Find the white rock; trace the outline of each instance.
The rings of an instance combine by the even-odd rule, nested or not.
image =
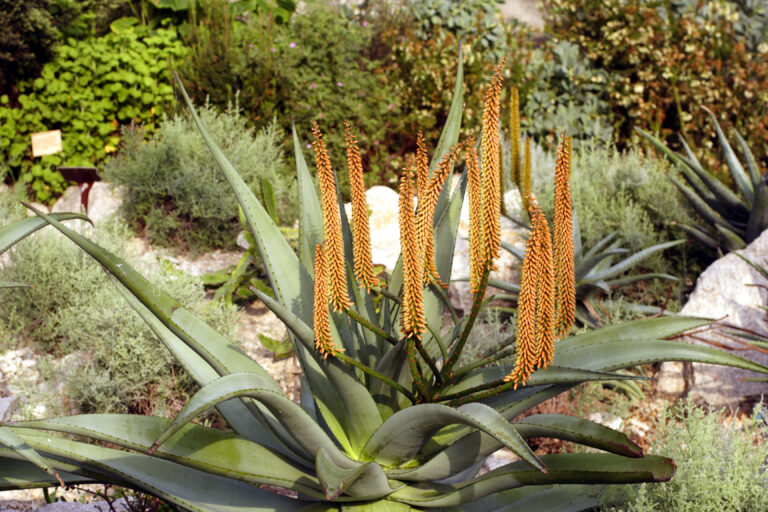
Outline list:
[[[129,504],[122,498],[113,502],[111,507],[106,501],[94,501],[90,503],[66,502],[57,502],[40,507],[36,510],[47,512],[109,512],[113,510],[116,512],[126,512],[130,510]]]
[[[587,417],[588,421],[589,420],[615,430],[622,430],[624,423],[623,419],[619,417],[609,413],[592,412]]]
[[[4,397],[0,398],[0,421],[9,421],[10,419],[16,404],[18,401],[18,397],[11,395],[12,396]]]
[[[99,181],[94,183],[91,187],[89,194],[88,209],[88,215],[95,224],[99,224],[118,211],[122,204],[122,195],[119,188],[106,182]],[[81,194],[78,186],[70,186],[62,196],[53,206],[51,212],[81,212]]]
[[[681,311],[680,315],[722,319],[729,324],[763,333],[768,333],[768,324],[765,311],[758,308],[767,304],[768,295],[762,286],[768,285],[768,281],[757,271],[734,254],[729,254],[710,265],[699,277],[696,286],[687,303]],[[740,400],[746,397],[758,397],[768,391],[768,384],[760,382],[743,382],[744,377],[766,377],[757,373],[721,366],[693,363],[693,383],[689,391],[689,398],[716,407],[737,405]],[[734,353],[762,364],[768,364],[768,354],[753,350],[744,351],[744,345],[733,341],[732,337],[726,337],[715,331],[707,331],[696,336],[739,350]],[[766,231],[745,249],[737,252],[758,264],[764,264],[768,256],[768,231]],[[681,369],[665,362],[659,374],[663,380]],[[689,337],[685,341],[712,346]]]
[[[398,203],[399,199],[398,193],[390,188],[383,186],[374,186],[366,191],[366,199],[370,213],[369,220],[371,242],[372,260],[374,264],[384,265],[388,271],[392,271],[396,265],[400,252],[399,213]],[[352,222],[352,210],[351,203],[346,203],[345,210],[348,217]]]

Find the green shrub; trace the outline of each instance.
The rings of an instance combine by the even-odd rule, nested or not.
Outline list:
[[[753,38],[763,22],[754,9],[754,2],[719,0],[704,2],[689,0],[677,2],[647,2],[643,0],[553,0],[548,3],[549,29],[556,39],[575,43],[594,65],[611,74],[604,88],[615,115],[614,135],[623,148],[634,138],[633,128],[638,127],[666,137],[668,142],[678,148],[677,132],[684,133],[692,145],[712,147],[713,139],[702,106],[715,106],[728,116],[727,121],[743,135],[760,158],[768,148],[768,127],[764,121],[768,107],[768,91],[765,86],[768,76],[768,45]],[[708,157],[704,163],[711,164],[719,159],[711,155],[698,155]]]
[[[65,183],[54,167],[58,165],[97,165],[119,144],[119,125],[138,121],[150,133],[163,108],[173,101],[173,89],[170,84],[170,61],[181,56],[183,49],[174,29],[160,29],[150,34],[142,35],[131,30],[78,42],[71,39],[57,48],[55,59],[44,66],[40,78],[19,83],[19,108],[11,107],[7,96],[0,96],[0,167],[7,167],[17,182],[23,184],[38,201],[50,202],[63,192]],[[31,154],[30,133],[54,129],[62,130],[63,151],[55,155],[44,156],[33,160]]]
[[[664,416],[654,424],[651,451],[671,456],[676,461],[677,471],[672,481],[653,485],[641,484],[636,487],[625,486],[618,497],[614,494],[614,504],[604,509],[611,512],[719,512],[723,511],[762,512],[768,509],[768,446],[765,439],[765,426],[759,421],[747,419],[746,426],[742,430],[732,424],[722,424],[723,418],[719,413],[705,411],[689,403],[667,408]]]
[[[163,120],[159,129],[146,144],[142,142],[142,134],[133,130],[124,131],[124,145],[118,156],[106,164],[104,174],[107,179],[125,188],[122,214],[132,227],[145,232],[150,242],[165,245],[177,243],[195,251],[215,247],[233,247],[240,227],[237,218],[237,204],[234,195],[190,118],[182,113]],[[272,186],[276,199],[279,218],[286,223],[292,223],[296,213],[295,187],[285,164],[281,146],[282,132],[274,122],[258,132],[247,127],[245,119],[236,107],[220,114],[213,106],[201,108],[201,114],[213,137],[227,155],[243,172],[244,181],[259,195],[263,179]]]
[[[355,130],[366,165],[374,175],[392,173],[386,140],[385,119],[394,123],[399,111],[391,91],[386,82],[375,74],[376,61],[363,58],[371,39],[371,28],[342,16],[336,9],[321,2],[310,2],[302,13],[296,13],[288,24],[276,24],[269,12],[249,17],[244,21],[234,19],[214,7],[198,20],[187,40],[190,50],[183,65],[182,79],[199,104],[208,99],[214,106],[225,107],[239,90],[239,102],[248,118],[257,126],[265,126],[275,117],[280,120],[286,133],[290,133],[291,119],[300,130],[307,130],[316,119],[327,136],[327,142],[333,162],[344,162],[344,120],[349,120]],[[369,174],[368,186],[377,181]],[[341,187],[346,190],[346,180]]]
[[[563,129],[576,140],[587,140],[610,141],[612,133],[612,113],[605,89],[610,76],[580,55],[579,46],[564,41],[549,47],[534,50],[526,67],[524,81],[521,85],[521,128],[524,133],[548,148],[554,148]]]
[[[0,290],[0,298],[4,305],[0,310],[0,320],[8,334],[0,346],[4,351],[12,345],[29,344],[46,354],[39,368],[49,394],[42,398],[37,383],[29,391],[37,403],[45,402],[47,414],[60,413],[71,414],[66,402],[83,411],[102,412],[150,412],[164,414],[194,389],[191,380],[114,287],[99,265],[83,255],[75,246],[65,243],[50,230],[45,230],[20,244],[10,254],[10,262],[0,268],[0,280],[31,283],[32,288]],[[207,302],[199,280],[165,266],[144,264],[151,279],[231,338],[234,333],[234,308]],[[136,256],[127,245],[128,233],[114,224],[94,234],[94,239],[110,249],[135,261]],[[52,362],[74,353],[64,364]]]

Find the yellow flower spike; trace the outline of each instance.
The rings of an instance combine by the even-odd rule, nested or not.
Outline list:
[[[514,369],[503,381],[508,382],[514,382],[516,387],[520,384],[524,385],[535,369],[541,355],[541,347],[537,345],[537,304],[540,274],[537,266],[542,261],[538,254],[541,250],[542,242],[542,231],[539,226],[543,216],[535,215],[534,207],[539,208],[533,195],[530,191],[527,200],[531,205],[532,228],[526,247],[522,268],[520,290],[518,298],[516,343],[516,360]]]
[[[473,294],[477,291],[487,264],[485,257],[487,251],[485,246],[484,233],[482,223],[480,190],[481,186],[480,171],[477,150],[473,144],[467,144],[466,154],[467,164],[467,175],[468,179],[467,190],[469,198],[469,235],[470,257],[470,286]]]
[[[352,305],[347,292],[345,259],[339,208],[337,199],[334,175],[321,133],[316,121],[312,127],[313,139],[313,147],[318,175],[318,181],[321,194],[321,202],[325,239],[326,262],[328,277],[328,285],[331,303],[336,311],[347,309]]]
[[[524,154],[521,181],[522,181],[520,190],[523,202],[523,207],[525,211],[529,211],[530,206],[528,202],[528,198],[531,187],[531,139],[526,136],[524,147]]]
[[[345,120],[345,129],[347,160],[349,174],[352,203],[352,219],[353,253],[354,274],[360,285],[370,292],[371,287],[379,283],[373,271],[367,203],[365,193],[362,164],[358,146],[355,138],[352,134],[350,124]]]
[[[571,166],[570,137],[563,136],[562,141],[557,150],[555,181],[554,212],[554,263],[555,273],[557,314],[555,324],[557,337],[561,338],[567,335],[573,325],[575,318],[575,269],[574,256],[572,208],[570,186],[570,172]]]
[[[485,93],[485,101],[482,124],[481,145],[482,156],[481,167],[482,186],[481,191],[481,198],[483,205],[483,225],[486,235],[486,241],[489,261],[498,258],[500,251],[501,176],[501,164],[499,156],[499,122],[501,90],[503,80],[502,71],[504,60],[501,61]]]
[[[513,182],[519,189],[521,185],[521,135],[519,111],[519,94],[517,88],[512,86],[510,90],[510,133],[511,155],[511,171]]]
[[[420,196],[425,190],[429,177],[429,162],[425,139],[422,132],[420,130],[417,135],[416,170],[416,182],[417,194]]]
[[[401,331],[403,336],[408,338],[415,337],[419,339],[426,328],[426,323],[423,308],[423,292],[424,256],[423,245],[418,242],[416,219],[413,204],[415,174],[414,170],[406,170],[401,178],[399,193],[399,210],[401,249],[403,268],[403,279],[401,303]]]
[[[537,274],[537,283],[536,294],[537,298],[536,315],[536,345],[539,351],[536,363],[537,368],[544,368],[550,365],[554,357],[556,309],[555,304],[555,290],[553,260],[552,243],[547,220],[534,197],[532,203],[532,217],[536,218],[535,223],[540,243],[534,262],[534,269]]]
[[[440,276],[436,268],[434,252],[434,234],[433,227],[434,213],[443,187],[447,178],[450,174],[461,146],[457,145],[448,152],[435,170],[432,177],[424,181],[423,190],[418,190],[418,215],[416,219],[417,233],[417,238],[424,251],[424,257],[425,273],[424,277],[425,285],[431,279],[444,288],[448,288],[447,284],[441,281]],[[419,157],[416,162],[419,163]]]
[[[329,298],[327,286],[328,275],[326,263],[324,243],[316,245],[314,267],[315,271],[314,280],[313,321],[315,344],[316,349],[326,358],[330,354],[340,351],[335,345],[332,340],[330,329],[329,312]]]

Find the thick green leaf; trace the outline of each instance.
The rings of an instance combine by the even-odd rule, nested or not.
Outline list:
[[[682,244],[686,240],[676,240],[655,245],[644,249],[638,252],[594,276],[591,278],[597,280],[603,280],[610,279],[630,269],[636,264],[644,259],[657,252]]]
[[[243,482],[205,472],[144,454],[132,453],[55,437],[30,431],[24,432],[16,431],[30,446],[72,463],[85,465],[96,481],[120,481],[166,500],[187,510],[198,512],[266,512],[299,510],[309,502],[295,500],[269,492]]]
[[[316,498],[322,498],[321,487],[317,478],[284,459],[268,448],[226,432],[191,424],[187,424],[175,435],[154,452],[154,456],[214,474],[256,484],[274,485],[297,491]],[[153,443],[168,426],[169,421],[164,418],[136,415],[99,414],[95,415],[82,415],[17,423],[12,426],[19,428],[47,430],[85,437],[143,453],[147,453]]]
[[[39,469],[37,466],[25,461],[5,459],[0,454],[0,491],[58,486],[59,482],[56,478]],[[92,480],[86,477],[62,471],[57,472],[61,479],[68,485],[78,485],[82,484],[93,483]]]
[[[63,485],[61,478],[51,465],[46,461],[33,449],[29,446],[9,428],[0,426],[0,445],[4,446],[12,450],[27,461],[57,480]]]
[[[685,224],[676,223],[675,226],[679,227],[689,235],[713,251],[718,249],[721,244],[702,228],[698,227],[689,226]]]
[[[591,278],[597,274],[597,266],[605,260],[617,255],[629,253],[629,249],[619,248],[613,248],[594,254],[589,254],[582,259],[576,262],[575,275],[575,280],[578,283]]]
[[[431,508],[436,507],[456,506],[501,491],[528,485],[548,485],[556,483],[596,483],[631,483],[667,481],[674,475],[675,467],[671,460],[663,457],[651,456],[640,458],[628,458],[610,454],[555,454],[541,457],[548,468],[547,474],[528,469],[518,462],[503,466],[469,482],[451,485],[443,484],[422,484],[401,489],[392,494],[391,498],[411,505]]]
[[[768,172],[763,177],[758,179],[755,188],[755,198],[753,208],[747,224],[745,241],[749,243],[758,237],[766,229],[768,229]]]
[[[660,273],[648,273],[642,274],[632,275],[607,281],[606,284],[609,288],[623,286],[640,281],[643,281],[653,279],[663,279],[673,281],[679,281],[677,277],[668,274]]]
[[[734,251],[746,248],[747,243],[740,234],[733,230],[719,224],[715,224],[715,228],[721,236],[725,243],[726,249],[730,251]]]
[[[761,179],[762,174],[759,169],[757,162],[752,152],[744,139],[739,132],[734,129],[733,134],[737,141],[741,153],[746,163],[750,178],[754,188],[757,189],[759,183]]]
[[[492,436],[511,450],[527,463],[541,471],[546,470],[509,422],[490,407],[479,403],[470,403],[456,409],[438,404],[419,404],[397,412],[388,419],[372,436],[366,445],[363,454],[368,460],[375,460],[381,463],[394,466],[404,463],[416,455],[427,440],[441,429],[452,424],[462,424],[478,429]]]
[[[548,512],[578,512],[592,509],[602,503],[601,496],[604,486],[571,484],[547,487],[537,486],[525,487],[493,494],[481,499],[465,504],[461,507],[463,512],[540,512],[544,510]]]
[[[309,172],[294,124],[292,127],[292,134],[297,173],[299,214],[299,258],[309,273],[314,274],[314,260],[315,246],[323,241],[324,235],[321,207],[314,184]]]
[[[716,131],[720,145],[724,153],[725,159],[735,183],[747,200],[750,207],[754,202],[754,190],[750,179],[739,161],[730,145],[713,112],[705,107],[701,107],[708,113]]]
[[[665,361],[679,361],[705,363],[723,365],[763,373],[768,373],[768,367],[734,355],[728,352],[703,346],[680,342],[663,340],[634,340],[630,343],[623,341],[611,340],[601,343],[597,343],[567,351],[563,351],[555,354],[554,364],[611,371],[646,364]]]
[[[247,373],[234,373],[216,380],[195,393],[155,442],[155,446],[160,446],[187,423],[199,415],[221,402],[236,398],[247,397],[253,398],[269,409],[283,426],[301,446],[304,450],[304,455],[315,454],[319,448],[324,448],[329,455],[345,460],[346,458],[324,431],[301,407],[293,402],[280,392],[274,391],[262,377]]]
[[[0,254],[1,254],[20,241],[48,224],[45,220],[38,217],[29,217],[14,222],[4,227],[0,228]],[[75,213],[54,213],[49,215],[55,219],[61,221],[75,219],[85,220],[92,223],[88,217],[84,215]]]
[[[324,489],[326,499],[334,500],[344,493],[361,500],[370,500],[384,498],[398,487],[391,487],[385,474],[381,467],[375,462],[348,464],[340,465],[335,462],[334,457],[328,455],[324,449],[320,448],[317,453],[315,468]]]
[[[538,414],[525,418],[514,424],[521,436],[527,439],[533,437],[541,437],[563,439],[628,457],[643,457],[642,449],[628,438],[625,434],[588,420],[559,414]]]

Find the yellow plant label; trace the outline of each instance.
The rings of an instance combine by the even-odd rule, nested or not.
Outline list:
[[[54,154],[62,150],[62,144],[61,131],[59,130],[50,131],[31,134],[31,140],[33,157],[37,157],[41,156]]]

